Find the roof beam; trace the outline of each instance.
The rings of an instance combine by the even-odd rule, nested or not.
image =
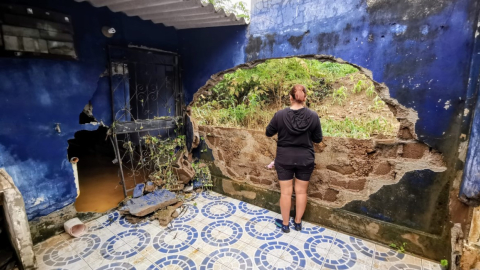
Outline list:
[[[177,22],[188,21],[204,19],[211,19],[226,18],[226,16],[222,14],[218,14],[216,13],[212,14],[208,13],[210,14],[204,14],[189,16],[174,16],[158,19],[151,20],[155,23],[160,23]]]
[[[130,0],[74,0],[80,2],[86,1],[90,2],[93,6],[98,7],[106,6],[108,5],[125,2],[132,1]]]
[[[238,20],[240,21],[230,22],[225,22],[209,23],[197,24],[199,23],[183,24],[178,24],[174,25],[175,28],[179,30],[185,29],[196,28],[200,28],[217,27],[226,26],[241,25],[245,25],[245,22],[242,20]]]
[[[211,14],[215,13],[215,9],[211,5],[204,7],[199,7],[187,9],[180,10],[173,12],[157,13],[153,14],[141,15],[140,17],[145,20],[152,20],[175,17],[182,16],[193,16],[200,15]]]
[[[156,7],[169,4],[176,3],[184,1],[185,0],[139,0],[133,1],[129,0],[129,1],[112,4],[108,6],[112,11],[119,12],[125,12],[143,8]]]
[[[236,19],[234,15],[232,19],[232,17],[224,17],[212,19],[210,18],[206,18],[194,19],[187,21],[179,21],[161,22],[164,24],[169,26],[181,24],[193,24],[193,23],[197,24],[210,23],[236,21]]]
[[[185,1],[158,6],[144,8],[134,9],[136,10],[125,11],[126,14],[130,16],[138,16],[151,14],[162,13],[166,13],[187,9],[191,9],[197,7],[202,7],[201,1],[197,0],[191,0],[189,1]]]

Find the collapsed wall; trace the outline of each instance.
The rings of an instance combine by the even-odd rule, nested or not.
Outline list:
[[[417,112],[398,103],[396,99],[391,98],[387,87],[374,81],[370,72],[358,66],[351,64],[371,81],[379,97],[388,107],[398,122],[398,131],[395,137],[387,138],[380,136],[364,139],[324,137],[323,144],[315,145],[316,166],[310,181],[309,194],[309,208],[304,219],[323,224],[345,232],[369,238],[386,244],[408,242],[409,251],[437,260],[447,252],[447,246],[438,247],[443,240],[436,235],[437,232],[421,231],[413,226],[408,226],[409,219],[402,224],[393,222],[391,227],[388,220],[362,213],[355,213],[348,210],[348,204],[354,201],[367,201],[375,194],[380,194],[383,187],[401,184],[402,179],[409,178],[412,173],[417,171],[444,172],[446,167],[442,154],[419,140],[415,130],[415,124],[418,119]],[[195,128],[198,136],[203,138],[210,151],[201,156],[207,159],[213,158],[211,165],[212,175],[217,178],[218,191],[258,205],[278,211],[278,194],[280,189],[275,171],[265,168],[276,156],[276,137],[266,138],[264,130],[254,130],[213,126],[199,126]],[[233,72],[239,68],[252,68],[266,60],[258,60],[215,74],[194,96],[194,101],[190,104],[188,112],[201,95],[208,96],[209,90],[222,80],[225,74]],[[323,55],[296,56],[296,57],[349,64],[339,59]],[[402,205],[401,198],[392,198],[392,203]],[[420,182],[418,189],[423,189]],[[440,224],[437,229],[444,225]]]
[[[316,166],[310,181],[309,194],[310,199],[329,207],[342,207],[349,202],[356,200],[365,200],[383,186],[397,183],[406,173],[411,171],[429,169],[435,172],[440,172],[445,170],[441,154],[432,150],[426,145],[414,140],[375,139],[364,140],[344,138],[326,137],[323,145],[315,145]],[[203,136],[214,157],[214,165],[220,169],[224,176],[234,180],[270,189],[279,190],[276,172],[265,167],[274,159],[276,152],[276,138],[268,138],[262,131],[244,130],[228,128],[200,126],[199,131],[201,136]]]
[[[397,183],[407,172],[428,169],[434,172],[441,172],[446,170],[442,155],[425,144],[419,141],[415,132],[415,123],[418,117],[416,112],[403,106],[390,96],[387,86],[373,81],[371,73],[367,70],[353,64],[347,63],[357,68],[359,72],[371,80],[379,97],[385,102],[400,124],[397,138],[391,139],[357,139],[328,137],[324,137],[324,143],[315,146],[316,166],[310,182],[309,195],[310,199],[330,207],[342,207],[349,202],[356,200],[365,200],[383,186]],[[275,171],[266,169],[266,165],[274,160],[276,152],[276,138],[267,138],[263,131],[207,126],[199,126],[198,131],[204,138],[214,157],[214,165],[221,171],[223,175],[234,180],[279,191],[279,187]],[[223,79],[223,75],[233,72],[239,68],[252,68],[266,60],[256,60],[216,74],[194,95],[194,100],[190,105],[194,104],[196,100]],[[345,63],[343,60],[323,55],[305,55],[298,58]]]

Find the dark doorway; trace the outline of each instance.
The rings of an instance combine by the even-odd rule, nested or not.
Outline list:
[[[75,133],[75,138],[69,141],[68,156],[70,160],[75,157],[79,159],[77,166],[79,182],[80,194],[75,203],[76,210],[80,212],[104,212],[117,206],[118,203],[124,199],[123,189],[118,173],[119,168],[115,161],[115,153],[111,140],[107,135],[108,128],[104,127],[100,127],[94,131],[81,130]]]

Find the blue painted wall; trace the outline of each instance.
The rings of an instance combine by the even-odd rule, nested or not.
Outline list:
[[[107,64],[106,44],[125,46],[129,44],[146,46],[175,52],[179,46],[176,30],[141,20],[137,17],[131,18],[123,14],[116,14],[105,8],[95,8],[87,3],[78,3],[68,0],[45,0],[5,1],[1,2],[30,5],[64,13],[71,15],[75,33],[75,40],[79,61],[62,61],[39,59],[22,59],[0,58],[0,167],[5,167],[24,197],[27,212],[29,219],[45,215],[74,202],[77,195],[71,166],[67,159],[67,140],[73,138],[75,132],[84,129],[96,129],[95,125],[79,125],[79,115],[88,101],[92,100],[94,117],[108,125],[111,121],[110,92],[108,78],[99,76],[106,70]],[[113,38],[107,39],[101,32],[102,26],[112,26],[118,31]],[[54,131],[55,123],[60,123],[61,133]]]
[[[472,102],[466,103],[467,98],[471,98],[472,92],[469,88],[469,80],[476,80],[471,71],[472,56],[479,52],[474,36],[480,7],[477,0],[447,0],[435,1],[425,0],[410,2],[391,0],[366,1],[362,0],[306,0],[292,1],[270,0],[253,0],[251,21],[243,43],[233,30],[229,32],[231,38],[225,41],[220,39],[221,29],[207,29],[200,35],[190,32],[179,31],[182,44],[182,56],[189,55],[191,64],[188,73],[195,75],[184,79],[187,102],[213,73],[241,64],[237,59],[239,47],[244,44],[245,62],[260,59],[308,54],[324,54],[331,55],[370,69],[376,81],[385,83],[389,87],[391,96],[397,99],[401,104],[418,112],[419,119],[416,124],[416,132],[420,140],[445,154],[448,170],[442,173],[427,171],[407,175],[395,185],[382,189],[368,200],[352,202],[344,209],[366,216],[435,234],[442,234],[448,226],[449,214],[449,193],[458,163],[458,148],[460,133],[466,129],[462,124],[470,115],[463,116],[465,108],[472,106]],[[229,58],[217,57],[195,58],[203,53],[213,53],[219,48]],[[403,204],[406,194],[395,191],[400,188],[408,189],[409,203]],[[379,198],[392,198],[392,203],[386,205]],[[409,213],[403,216],[395,213]],[[211,69],[212,64],[219,68]]]
[[[246,40],[247,26],[231,26],[227,27],[221,27],[198,29],[182,30],[178,31],[180,46],[181,63],[183,68],[182,75],[182,79],[185,96],[185,100],[187,104],[192,101],[193,95],[200,87],[204,85],[211,75],[240,64],[244,63],[245,59],[244,49]]]

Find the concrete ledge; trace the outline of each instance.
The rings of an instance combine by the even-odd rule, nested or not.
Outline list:
[[[1,201],[0,205],[3,205],[6,220],[8,226],[10,239],[20,263],[25,270],[32,269],[36,269],[36,262],[31,235],[23,198],[21,194],[14,184],[12,179],[4,169],[0,169],[0,197]]]
[[[446,244],[448,239],[444,236],[430,234],[363,216],[352,213],[344,210],[325,207],[309,200],[307,207],[304,220],[337,230],[351,235],[384,244],[387,246],[392,243],[407,243],[406,248],[408,252],[438,261],[449,256],[449,248]],[[280,213],[279,200],[281,194],[277,191],[261,188],[246,183],[214,176],[212,176],[214,183],[213,190],[222,194]],[[292,205],[291,215],[294,215],[294,201]]]

